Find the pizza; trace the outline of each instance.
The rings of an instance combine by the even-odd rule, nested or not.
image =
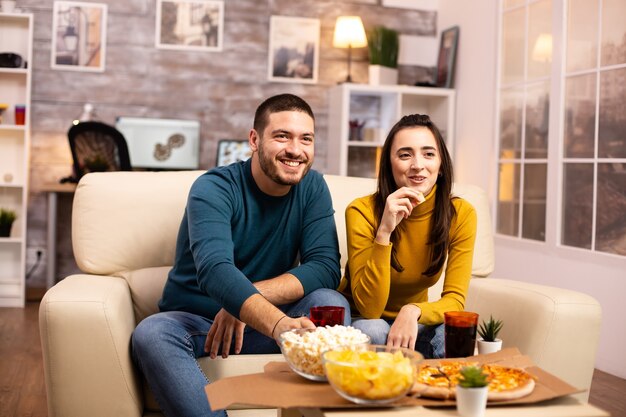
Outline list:
[[[477,362],[451,361],[442,361],[436,364],[425,364],[419,367],[416,380],[412,389],[412,393],[425,397],[440,399],[451,399],[455,398],[456,387],[459,381],[461,368],[468,366],[478,366]],[[522,369],[490,364],[483,364],[482,369],[488,376],[488,401],[502,401],[520,398],[530,394],[535,388],[535,377]]]

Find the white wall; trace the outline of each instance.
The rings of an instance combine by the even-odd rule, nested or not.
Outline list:
[[[488,190],[492,203],[495,197],[497,174],[495,163],[495,102],[497,42],[497,0],[476,0],[471,2],[452,0],[439,0],[438,31],[454,25],[460,25],[460,40],[457,61],[455,86],[458,94],[455,163],[457,181],[477,184]],[[550,247],[544,244],[522,242],[505,238],[496,238],[496,266],[493,277],[518,280],[576,290],[593,296],[600,302],[603,312],[602,326],[596,364],[599,369],[626,379],[626,314],[624,305],[626,290],[626,259],[600,255],[592,255],[586,252]]]

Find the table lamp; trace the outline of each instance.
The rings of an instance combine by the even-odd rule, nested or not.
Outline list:
[[[359,48],[367,46],[367,39],[361,18],[357,16],[339,16],[336,21],[333,42],[333,47],[340,48],[348,48],[348,74],[345,82],[352,82],[351,75],[351,48]]]

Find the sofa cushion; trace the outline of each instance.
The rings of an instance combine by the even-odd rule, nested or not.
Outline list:
[[[477,230],[472,269],[472,277],[486,277],[492,273],[494,269],[494,243],[488,197],[485,191],[479,187],[474,185],[455,183],[453,187],[452,194],[466,200],[473,205],[477,214]]]
[[[145,268],[132,271],[123,271],[114,275],[123,278],[127,281],[131,294],[136,323],[138,323],[146,317],[158,312],[158,302],[161,297],[168,273],[172,267],[163,267]]]
[[[86,273],[101,275],[111,275],[120,271],[172,265],[174,260],[175,247],[178,231],[186,204],[188,191],[195,179],[205,171],[180,171],[176,172],[120,172],[90,173],[82,177],[77,187],[73,203],[72,228],[72,241],[75,258],[80,269]]]

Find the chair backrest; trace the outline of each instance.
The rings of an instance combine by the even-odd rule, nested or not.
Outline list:
[[[76,180],[80,179],[84,174],[91,172],[122,171],[130,171],[131,167],[128,149],[126,141],[123,135],[114,127],[101,122],[91,121],[77,123],[71,127],[68,132],[68,138],[73,160],[74,175]]]

